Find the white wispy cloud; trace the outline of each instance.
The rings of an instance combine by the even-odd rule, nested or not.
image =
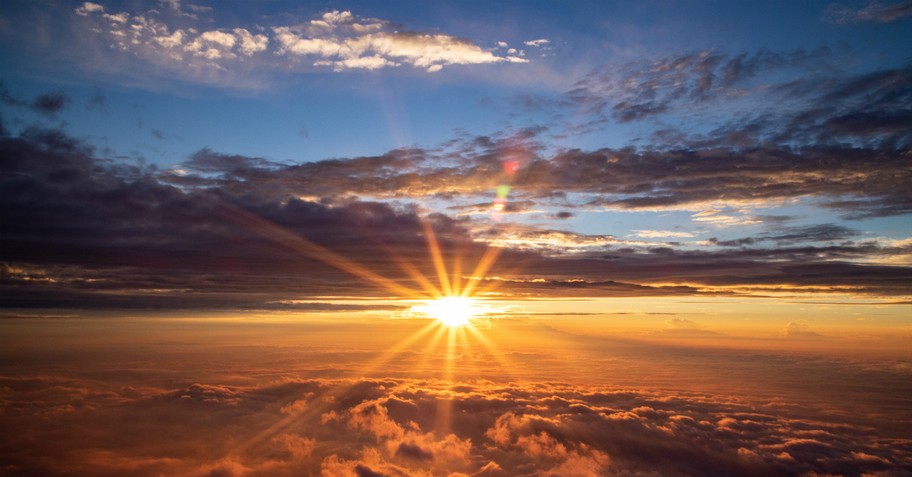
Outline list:
[[[82,16],[86,16],[95,13],[99,13],[104,11],[104,7],[102,5],[90,2],[85,2],[80,6],[73,11],[78,15]]]
[[[708,209],[696,213],[692,215],[692,219],[696,222],[710,224],[719,227],[729,227],[734,226],[755,225],[763,222],[749,215],[748,216],[746,211],[740,210],[730,210]]]
[[[497,47],[487,49],[469,40],[446,34],[402,31],[386,20],[359,17],[348,11],[331,11],[309,21],[293,25],[265,25],[250,29],[239,27],[213,27],[197,18],[197,13],[207,13],[207,9],[170,1],[162,11],[152,10],[142,13],[108,12],[103,5],[86,2],[72,11],[78,16],[88,18],[88,28],[112,49],[132,54],[141,59],[176,70],[185,70],[196,74],[256,68],[262,71],[295,69],[300,70],[329,68],[335,71],[366,70],[406,66],[437,72],[450,65],[510,63],[527,63],[527,59],[512,53],[501,54],[495,51]]]
[[[410,32],[392,31],[387,22],[375,19],[359,20],[347,11],[342,12],[334,11],[325,14],[319,19],[306,24],[273,28],[279,47],[277,54],[283,55],[314,58],[316,65],[332,66],[335,71],[350,69],[376,69],[391,66],[409,65],[435,73],[447,65],[464,64],[483,64],[507,62],[524,63],[529,60],[515,56],[500,56],[467,40],[444,34],[425,34]]]
[[[689,238],[694,237],[693,233],[662,230],[636,230],[636,236],[644,238]]]
[[[824,20],[831,23],[843,24],[869,22],[874,23],[886,23],[895,21],[908,16],[912,15],[912,2],[906,1],[885,3],[877,0],[873,0],[860,9],[855,7],[838,4],[832,4],[827,8],[824,16]]]

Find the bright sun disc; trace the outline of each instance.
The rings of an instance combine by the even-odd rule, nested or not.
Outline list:
[[[463,297],[446,297],[435,300],[429,301],[424,305],[417,308],[422,312],[436,319],[446,326],[455,327],[466,326],[477,312],[473,304],[473,300]]]

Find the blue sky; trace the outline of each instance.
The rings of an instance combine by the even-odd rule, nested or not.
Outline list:
[[[69,132],[124,155],[141,155],[161,165],[172,164],[201,148],[295,162],[383,153],[392,148],[415,145],[433,147],[452,138],[456,129],[483,135],[530,125],[561,128],[544,116],[515,107],[516,96],[557,99],[588,73],[601,68],[611,69],[633,61],[651,61],[671,55],[706,50],[723,54],[831,49],[831,58],[819,66],[847,72],[908,63],[909,24],[902,19],[891,22],[835,22],[831,18],[841,7],[822,2],[750,4],[723,2],[628,3],[574,2],[559,6],[549,2],[499,3],[495,5],[412,3],[346,5],[291,2],[220,3],[203,10],[155,3],[113,2],[102,6],[105,10],[78,16],[79,3],[14,3],[7,6],[2,77],[10,90],[25,97],[59,89],[72,96],[73,106],[58,114]],[[275,26],[308,23],[331,11],[348,12],[355,18],[390,21],[403,31],[453,36],[504,57],[498,41],[525,52],[524,63],[452,65],[434,75],[408,65],[371,70],[351,69],[333,72],[331,67],[310,67],[313,57],[301,60],[273,54],[277,44],[273,37],[263,54],[233,63],[195,70],[166,62],[161,51],[146,54],[110,48],[109,24],[95,14],[149,16],[174,30],[181,26],[206,31],[263,28],[268,37]],[[632,125],[609,124],[595,132],[552,141],[560,147],[618,147],[630,144],[657,126],[650,122]],[[106,106],[88,110],[83,106],[101,94]],[[7,127],[14,126],[22,112],[6,114]],[[548,39],[541,47],[524,45],[524,41]],[[709,115],[724,119],[733,112],[721,110]]]

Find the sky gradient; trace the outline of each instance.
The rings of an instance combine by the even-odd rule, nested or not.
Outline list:
[[[903,475],[912,473],[912,108],[912,8],[909,2],[495,2],[189,2],[185,1],[33,2],[14,0],[0,6],[0,397],[0,424],[15,430],[0,441],[0,475],[458,475]],[[464,307],[468,324],[444,316]]]

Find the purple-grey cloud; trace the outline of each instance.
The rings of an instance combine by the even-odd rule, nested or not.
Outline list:
[[[54,117],[70,103],[70,98],[62,92],[54,92],[41,94],[37,96],[31,101],[24,100],[12,94],[6,87],[4,83],[0,80],[0,104],[20,108],[26,108],[50,118]]]
[[[5,255],[0,281],[6,306],[29,308],[188,308],[279,309],[307,296],[331,295],[400,294],[395,287],[421,288],[400,261],[412,263],[425,276],[435,275],[428,259],[423,221],[430,222],[449,261],[458,249],[467,265],[476,262],[489,242],[507,247],[488,275],[502,277],[501,290],[531,295],[551,294],[647,296],[703,293],[701,286],[757,287],[761,290],[786,285],[824,291],[847,287],[868,295],[908,295],[910,278],[909,267],[858,263],[908,254],[908,245],[852,240],[857,232],[835,224],[782,229],[734,241],[715,241],[718,248],[697,251],[629,244],[617,238],[503,224],[484,228],[440,214],[419,215],[419,207],[354,199],[351,194],[416,200],[419,194],[444,193],[477,198],[480,178],[496,183],[505,175],[497,156],[498,148],[455,159],[456,166],[422,149],[397,150],[383,156],[332,160],[291,166],[260,159],[203,150],[191,157],[182,173],[98,158],[94,149],[58,131],[32,128],[17,137],[0,137],[0,219],[4,225],[0,240]],[[718,153],[607,151],[567,151],[549,159],[521,155],[526,162],[513,176],[513,187],[533,196],[561,190],[596,193],[615,207],[637,208],[640,202],[674,204],[716,198],[724,183],[730,198],[741,199],[807,194],[852,196],[886,207],[908,200],[906,156],[885,152],[873,155],[853,150],[835,150],[837,155],[823,156],[823,151],[751,151],[732,158]],[[351,267],[386,277],[385,285]],[[347,265],[325,258],[328,252],[345,259]]]
[[[207,150],[199,151],[185,166],[205,175],[167,175],[161,178],[176,185],[215,186],[238,193],[271,191],[278,196],[291,195],[324,197],[352,195],[411,198],[433,196],[488,197],[497,185],[508,180],[520,198],[547,198],[574,193],[591,197],[586,205],[624,209],[657,209],[691,206],[712,202],[739,204],[744,202],[796,198],[814,198],[819,204],[859,216],[879,216],[905,214],[912,210],[912,177],[907,173],[910,156],[902,149],[862,149],[838,146],[797,148],[769,146],[666,150],[603,149],[594,151],[566,150],[549,157],[529,156],[513,176],[508,178],[500,166],[507,153],[499,145],[467,155],[446,156],[424,149],[395,150],[380,156],[328,160],[292,166],[268,162],[263,159],[225,155]],[[531,203],[520,200],[515,205]]]

